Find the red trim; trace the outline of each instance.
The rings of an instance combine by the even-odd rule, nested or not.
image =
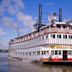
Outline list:
[[[68,58],[67,60],[63,60],[63,58],[54,58],[50,60],[47,58],[41,58],[40,61],[47,62],[62,62],[67,61],[68,62],[72,62],[72,58]]]
[[[72,62],[72,58],[68,58],[67,60],[71,62]]]
[[[64,60],[61,58],[53,58],[55,59],[51,59],[51,61],[55,62],[59,62]]]
[[[64,62],[63,58],[55,58],[50,60],[53,62],[63,62],[63,60]],[[67,58],[67,60],[65,60],[65,61],[72,62],[72,58]]]

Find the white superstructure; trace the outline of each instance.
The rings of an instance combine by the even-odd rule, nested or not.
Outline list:
[[[21,36],[11,40],[9,44],[10,48],[9,56],[10,55],[12,57],[24,59],[36,60],[41,61],[48,61],[52,60],[50,61],[65,60],[72,60],[72,25],[68,24],[62,24],[58,22],[60,24],[53,24],[46,27],[40,30],[40,32],[33,32],[23,36]]]
[[[39,29],[39,31],[35,31],[25,35],[19,37],[13,38],[15,39],[10,40],[9,45],[10,49],[9,47],[9,57],[20,59],[33,61],[48,62],[61,62],[66,61],[71,62],[72,60],[72,25],[68,22],[62,22],[60,17],[58,22],[58,19],[52,18],[51,20],[51,24],[47,26],[44,26]],[[56,16],[55,12],[54,15],[55,16]],[[61,11],[60,12],[61,14]],[[36,28],[37,30],[37,27]]]

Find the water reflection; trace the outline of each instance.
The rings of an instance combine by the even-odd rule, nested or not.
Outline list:
[[[43,64],[33,63],[28,62],[24,61],[12,60],[8,60],[8,56],[4,56],[7,54],[3,55],[5,54],[0,54],[0,72],[72,72],[72,66],[68,66],[56,65]]]
[[[63,66],[59,65],[61,66],[53,65],[49,65],[45,64],[47,65],[41,64],[31,63],[22,61],[18,61],[14,60],[16,61],[10,60],[9,63],[9,72],[72,72],[72,67],[70,66]]]
[[[0,53],[0,72],[8,72],[8,61],[7,54],[5,53]]]

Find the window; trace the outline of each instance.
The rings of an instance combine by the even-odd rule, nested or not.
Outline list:
[[[42,40],[44,40],[44,36],[42,36]]]
[[[44,54],[46,54],[46,51],[44,51]]]
[[[42,51],[42,55],[46,54],[46,51]]]
[[[31,55],[31,52],[29,52],[29,55]]]
[[[46,52],[49,53],[49,51]]]
[[[68,54],[71,55],[72,55],[72,51],[68,51]]]
[[[63,28],[67,28],[67,26],[63,26]]]
[[[61,25],[57,25],[57,28],[61,28]]]
[[[26,51],[26,56],[28,54]]]
[[[55,55],[57,55],[57,51],[55,51]]]
[[[61,35],[57,35],[57,38],[61,38]]]
[[[41,40],[41,36],[40,35],[39,40]]]
[[[71,26],[68,28],[72,29],[72,26]]]
[[[23,54],[24,56],[24,51]]]
[[[50,36],[53,38],[55,38],[55,34],[54,34]]]
[[[41,54],[40,53],[40,51],[37,51],[37,55]]]
[[[61,51],[59,49],[59,55],[61,55]]]
[[[54,55],[54,51],[51,51],[51,54]]]
[[[48,35],[46,35],[46,39],[48,39]]]
[[[33,55],[36,55],[36,52],[34,50]]]
[[[63,38],[67,39],[67,35],[63,35]]]
[[[72,35],[69,35],[69,38],[72,39]]]
[[[43,52],[42,50],[42,54],[43,56]]]

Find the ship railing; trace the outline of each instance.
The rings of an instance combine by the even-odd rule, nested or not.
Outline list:
[[[56,32],[65,32],[72,33],[72,30],[71,29],[63,28],[48,28],[50,29],[45,29],[42,33],[42,34],[45,33]]]

